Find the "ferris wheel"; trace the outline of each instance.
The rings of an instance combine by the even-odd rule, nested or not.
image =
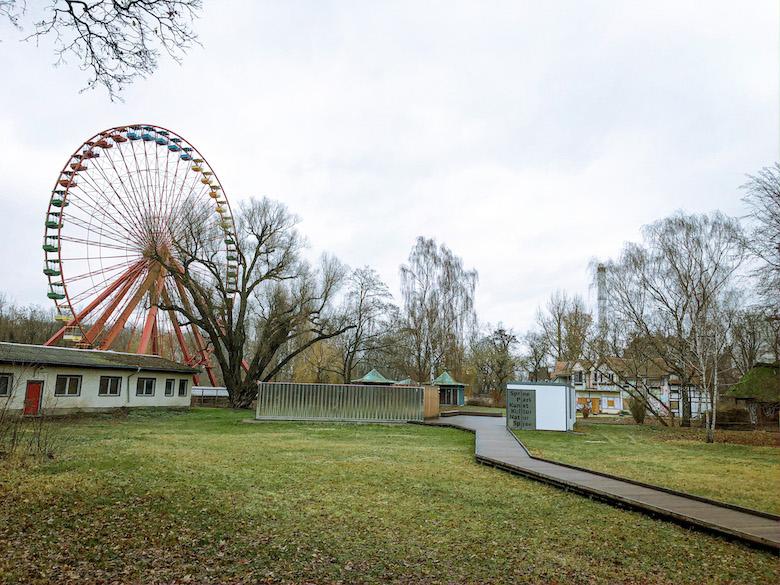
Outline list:
[[[227,291],[234,291],[237,285],[238,259],[235,225],[228,201],[213,169],[191,144],[170,130],[151,125],[128,125],[101,131],[86,141],[69,157],[57,180],[47,210],[43,248],[46,257],[43,272],[48,279],[48,296],[56,305],[56,318],[63,325],[45,344],[67,343],[77,347],[156,354],[192,365],[203,365],[213,385],[217,384],[209,362],[209,350],[199,330],[193,325],[185,325],[175,311],[165,308],[174,305],[191,308],[191,300],[181,281],[175,244],[185,237],[194,213],[207,223],[220,242],[220,277]],[[169,261],[159,262],[162,253]]]

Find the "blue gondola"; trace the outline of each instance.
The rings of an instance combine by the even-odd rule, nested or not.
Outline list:
[[[154,141],[159,145],[165,145],[169,142],[163,137],[159,137]]]
[[[169,144],[168,147],[169,150],[173,152],[177,152],[177,151],[181,150],[180,147],[175,144]]]
[[[131,140],[138,140],[140,137],[138,133],[134,132],[127,132],[127,138]]]
[[[184,153],[180,155],[181,160],[188,161],[192,160],[192,156],[191,155],[187,153]]]
[[[144,132],[143,134],[142,132],[141,138],[145,141],[150,141],[154,140],[154,136],[150,133],[148,132]]]

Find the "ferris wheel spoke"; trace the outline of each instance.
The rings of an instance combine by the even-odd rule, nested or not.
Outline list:
[[[82,222],[82,226],[87,227],[96,220],[105,224],[107,219],[116,222],[116,217],[112,217],[106,208],[106,204],[100,200],[87,190],[83,188],[83,183],[78,189],[70,192],[69,197],[69,203],[73,204],[76,209],[84,214],[89,219],[79,218],[74,215],[72,211],[65,214],[65,218],[75,217]],[[126,240],[128,235],[133,236],[132,231],[125,226],[121,224],[117,226],[112,224],[111,231],[119,240]],[[124,235],[113,228],[117,227],[125,231]],[[97,186],[89,185],[97,192]]]
[[[102,223],[103,229],[103,236],[107,239],[121,245],[126,246],[128,239],[109,227],[107,223]],[[67,223],[76,225],[78,227],[89,232],[93,231],[92,226],[88,221],[72,213],[67,216]],[[78,209],[86,214],[86,210],[82,210],[81,208],[76,208]]]
[[[60,236],[60,241],[67,241],[75,243],[93,245],[101,248],[117,250],[124,251],[128,251],[127,245],[123,246],[112,244],[107,243],[100,241],[91,240],[86,238],[81,238],[70,236]]]
[[[134,227],[131,231],[139,238],[143,233],[143,228],[136,213],[133,213],[133,208],[129,206],[130,202],[126,199],[130,197],[125,181],[118,181],[121,185],[124,192],[127,197],[122,196],[114,186],[113,182],[108,177],[108,173],[101,163],[95,163],[95,168],[101,175],[106,182],[110,185],[112,190],[116,197],[111,199],[110,204],[121,217],[125,217]],[[110,156],[105,158],[110,162],[115,175],[119,177],[120,175],[114,163],[113,157]],[[115,198],[122,207],[122,210],[116,207],[113,201]],[[132,178],[128,177],[128,182],[132,186]],[[118,151],[122,157],[123,155],[121,146]]]
[[[127,193],[131,200],[127,203],[132,203],[136,212],[144,210],[143,197],[140,193],[142,190],[142,186],[140,183],[140,177],[136,176],[136,172],[131,171],[126,158],[124,149],[120,149],[119,153],[122,159],[122,163],[124,166],[127,173],[127,181],[133,194]],[[135,161],[135,148],[134,143],[131,143],[130,149]],[[141,217],[133,217],[139,222],[141,222]],[[136,188],[136,181],[138,181],[138,188]],[[115,171],[119,174],[118,170]]]
[[[114,183],[118,181],[111,179],[98,161],[98,158],[92,158],[92,165],[101,180],[107,184],[105,188],[100,187],[94,178],[87,172],[82,177],[91,188],[94,194],[87,192],[87,190],[82,188],[86,196],[90,198],[91,203],[98,206],[105,215],[109,214],[107,207],[112,208],[120,218],[124,216],[123,211],[116,206],[115,201],[117,200],[123,205],[124,200],[115,188]],[[130,234],[132,233],[128,226],[118,224]],[[126,212],[130,221],[135,219],[126,208]],[[107,192],[113,192],[114,197],[108,197]]]

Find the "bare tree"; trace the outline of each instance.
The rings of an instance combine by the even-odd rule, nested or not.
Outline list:
[[[35,305],[21,306],[9,302],[4,295],[0,292],[0,341],[34,344],[44,343],[59,327],[54,318],[54,312],[50,309],[45,309]]]
[[[518,340],[515,334],[500,324],[487,335],[479,336],[472,341],[469,351],[469,360],[475,371],[477,386],[482,393],[490,392],[497,404],[503,403],[506,384],[516,376],[520,360],[516,352]]]
[[[689,427],[691,416],[690,388],[697,374],[701,376],[701,363],[697,354],[696,331],[703,331],[714,305],[727,288],[742,260],[740,243],[741,231],[738,222],[719,213],[707,215],[686,215],[678,213],[643,228],[645,244],[628,243],[624,248],[619,260],[607,264],[608,294],[611,315],[620,319],[638,337],[651,346],[653,351],[679,380],[682,407],[681,424]]]
[[[555,291],[550,297],[544,310],[540,308],[537,312],[537,322],[547,341],[550,355],[557,361],[575,361],[583,355],[584,345],[589,334],[592,322],[592,316],[587,310],[581,297],[577,295],[570,298],[565,291]]]
[[[177,299],[161,300],[161,310],[173,310],[203,331],[209,341],[212,354],[219,364],[233,407],[247,407],[256,396],[256,383],[273,379],[298,355],[319,341],[337,336],[353,327],[334,307],[334,302],[345,275],[344,267],[334,258],[323,256],[318,268],[313,267],[300,256],[304,241],[295,227],[298,220],[283,204],[263,198],[242,203],[236,222],[236,250],[239,266],[236,290],[227,284],[224,240],[219,225],[196,210],[187,210],[181,220],[187,227],[186,236],[173,243],[174,255],[161,246],[155,251],[154,258],[166,267],[189,294]]]
[[[386,285],[372,268],[366,267],[353,270],[348,279],[346,297],[342,311],[354,327],[333,341],[338,357],[338,363],[330,366],[331,371],[336,372],[345,383],[349,383],[355,371],[372,361],[384,347],[389,340],[386,334],[392,307],[390,301],[392,297]]]
[[[401,266],[401,289],[403,301],[403,329],[408,339],[410,371],[419,382],[429,380],[441,369],[453,370],[457,375],[462,369],[467,333],[475,324],[474,297],[478,276],[476,270],[466,270],[461,260],[445,244],[437,245],[436,240],[419,237],[409,256],[409,263]]]
[[[31,15],[35,31],[24,39],[38,41],[46,36],[53,39],[58,65],[66,62],[69,57],[77,58],[80,68],[89,75],[85,89],[91,89],[99,85],[105,87],[111,99],[117,99],[123,88],[137,79],[146,77],[155,71],[162,51],[177,62],[181,62],[182,56],[198,40],[191,26],[202,7],[201,0],[51,0],[40,15]],[[21,0],[1,0],[0,5],[0,16],[5,16],[10,23],[19,30],[23,29],[23,21],[28,14],[26,1]]]
[[[728,322],[730,333],[729,355],[739,376],[745,375],[762,357],[766,351],[772,351],[774,333],[771,326],[764,313],[754,310],[742,308],[737,308],[728,312],[724,317]]]
[[[525,348],[523,355],[523,360],[525,363],[529,379],[533,381],[539,381],[540,372],[546,369],[549,352],[549,347],[547,338],[543,332],[533,330],[529,330],[523,337],[522,341]],[[546,375],[542,381],[547,379]]]
[[[758,262],[755,272],[758,284],[758,290],[762,297],[764,305],[772,319],[780,319],[780,162],[762,169],[755,175],[748,176],[750,180],[741,188],[746,192],[744,200],[750,207],[751,226],[744,240],[747,248]]]

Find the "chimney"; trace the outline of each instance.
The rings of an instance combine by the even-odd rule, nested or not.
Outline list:
[[[597,290],[598,312],[598,323],[600,331],[604,332],[606,330],[607,322],[607,313],[606,274],[606,265],[599,263],[597,269]]]

